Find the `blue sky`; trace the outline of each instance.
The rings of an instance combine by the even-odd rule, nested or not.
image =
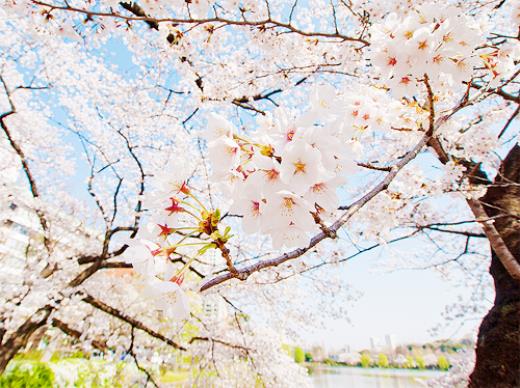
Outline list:
[[[479,320],[468,321],[464,326],[448,325],[436,335],[430,335],[430,329],[444,321],[442,314],[446,305],[457,302],[457,298],[461,293],[461,289],[454,284],[443,279],[436,270],[401,270],[390,272],[374,271],[381,259],[378,254],[369,252],[342,265],[342,280],[363,294],[359,299],[350,303],[348,310],[348,317],[350,321],[330,320],[328,329],[313,334],[313,341],[332,350],[348,345],[353,349],[370,348],[370,336],[383,338],[387,334],[395,334],[398,343],[418,343],[447,338],[457,339],[474,332],[480,323]],[[495,296],[490,293],[489,301]]]

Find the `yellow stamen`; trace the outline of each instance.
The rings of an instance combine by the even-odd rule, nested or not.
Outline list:
[[[285,197],[283,201],[283,203],[284,207],[290,210],[293,206],[295,203],[294,199],[289,197]]]
[[[295,167],[294,174],[301,173],[305,173],[306,164],[300,161],[298,161],[293,163],[294,167]]]

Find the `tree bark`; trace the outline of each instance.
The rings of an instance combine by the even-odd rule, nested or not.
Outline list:
[[[29,339],[34,332],[46,324],[47,320],[54,308],[48,305],[41,308],[37,311],[29,318],[13,333],[0,345],[0,374],[4,371],[10,361],[20,350],[26,346]]]
[[[512,277],[504,267],[492,246],[492,259],[489,271],[494,281],[496,294],[494,305],[482,321],[479,331],[476,349],[476,362],[474,370],[470,377],[469,388],[520,388],[520,282]],[[488,216],[507,215],[496,219],[494,225],[506,246],[516,260],[520,263],[520,147],[516,144],[504,160],[493,185],[489,187],[485,195],[481,200]]]

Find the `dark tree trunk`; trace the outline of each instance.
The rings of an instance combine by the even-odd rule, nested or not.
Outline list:
[[[0,344],[0,374],[3,373],[9,362],[14,356],[26,346],[30,338],[34,332],[45,325],[53,309],[51,306],[46,306],[39,309],[35,314],[30,317],[13,333],[6,338],[4,338],[4,342]]]
[[[496,294],[494,305],[482,321],[479,331],[476,352],[476,363],[475,368],[470,377],[469,388],[520,388],[520,282],[512,278],[503,266],[496,254],[492,252],[490,271],[494,281]],[[496,219],[495,226],[498,232],[515,259],[520,262],[520,148],[517,144],[509,153],[503,163],[495,181],[482,199],[487,214],[491,217],[501,214],[508,214],[509,216]]]

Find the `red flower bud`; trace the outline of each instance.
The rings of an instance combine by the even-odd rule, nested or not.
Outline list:
[[[175,198],[171,197],[170,199],[172,202],[171,206],[170,206],[164,209],[169,212],[169,216],[170,215],[174,213],[183,212],[184,210],[184,208],[180,206],[179,207],[179,203]]]

